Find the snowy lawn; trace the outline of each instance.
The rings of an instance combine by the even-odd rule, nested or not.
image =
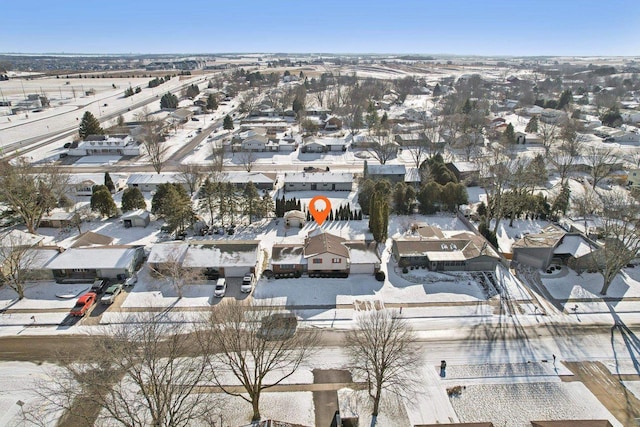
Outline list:
[[[55,371],[57,367],[50,364],[39,365],[28,362],[1,362],[0,367],[0,426],[11,426],[34,425],[24,422],[23,411],[27,414],[40,408],[43,402],[41,397],[35,391],[40,383],[47,380]],[[42,425],[55,427],[57,418],[62,414],[58,412],[44,416]],[[20,404],[24,404],[21,409]]]
[[[77,284],[58,284],[52,281],[50,282],[34,282],[28,283],[25,292],[25,297],[22,301],[17,299],[17,294],[12,290],[5,286],[0,288],[0,309],[29,309],[33,310],[54,309],[71,309],[75,304],[77,297],[90,289],[92,283]]]
[[[566,274],[561,277],[547,276],[541,273],[541,281],[554,298],[561,299],[589,299],[600,300],[603,296],[599,294],[602,288],[603,280],[602,276],[598,273],[583,273],[579,275],[574,271],[565,267],[562,270],[567,270]],[[640,297],[640,269],[625,269],[615,277],[607,292],[607,297],[623,298],[636,297]]]
[[[529,427],[532,420],[564,419],[607,419],[615,426],[621,425],[585,386],[580,382],[568,383],[556,383],[542,382],[540,383],[491,384],[468,385],[462,391],[461,396],[449,398],[461,422],[484,422],[491,421],[496,425],[510,427]],[[465,385],[462,380],[459,385]]]

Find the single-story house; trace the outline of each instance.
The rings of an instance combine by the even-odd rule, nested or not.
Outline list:
[[[75,237],[74,242],[69,246],[72,248],[88,247],[103,246],[107,246],[112,244],[115,238],[90,231],[87,231]]]
[[[180,108],[173,111],[170,114],[170,119],[178,123],[185,123],[189,121],[194,114],[194,112],[188,109],[184,108]]]
[[[406,169],[405,165],[388,164],[380,165],[369,165],[368,162],[365,162],[365,166],[364,175],[369,178],[374,179],[387,179],[392,183],[405,182]]]
[[[135,156],[139,156],[141,152],[139,143],[134,140],[130,135],[89,135],[83,141],[79,142],[76,148],[70,148],[67,155],[74,156],[105,155]]]
[[[33,234],[23,231],[15,229],[11,229],[13,230],[0,232],[0,247],[13,249],[34,247],[35,246],[43,246],[45,237],[40,235]]]
[[[92,281],[98,278],[105,278],[116,279],[123,276],[130,277],[139,267],[144,257],[144,248],[140,246],[110,246],[71,248],[58,255],[46,265],[47,269],[51,270],[56,281],[60,283],[67,282],[73,282]]]
[[[53,271],[46,266],[65,249],[55,246],[42,246],[40,247],[35,247],[27,250],[20,260],[20,265],[23,272],[23,276],[25,280],[54,280]]]
[[[305,225],[306,221],[306,216],[304,212],[297,210],[293,210],[285,212],[284,217],[285,225],[289,227],[301,228]]]
[[[168,242],[153,245],[146,264],[153,270],[162,271],[163,267],[170,263],[179,263],[182,268],[195,270],[205,275],[215,272],[223,277],[242,277],[248,272],[255,273],[258,263],[260,253],[258,240],[227,240],[215,241],[193,240],[191,241]]]
[[[429,140],[423,132],[418,132],[416,133],[408,133],[396,134],[394,138],[395,142],[399,144],[400,146],[405,147],[409,147],[422,146],[430,142]]]
[[[92,189],[96,185],[104,185],[104,174],[73,174],[69,176],[68,193],[75,196],[91,196],[93,193]],[[111,174],[110,176],[114,184],[115,190],[116,192],[126,188],[126,177],[121,175]]]
[[[353,184],[353,173],[337,172],[323,171],[325,172],[315,172],[311,173],[303,172],[288,172],[284,174],[284,191],[351,191]]]
[[[516,136],[516,143],[519,144],[541,144],[543,143],[543,139],[539,135],[530,133],[520,132],[515,132]]]
[[[228,172],[220,176],[220,182],[228,182],[239,188],[244,188],[246,183],[251,182],[255,185],[257,189],[264,190],[273,190],[274,186],[274,179],[262,173],[256,172],[234,171],[232,172]]]
[[[459,182],[463,182],[470,186],[477,185],[480,175],[480,167],[474,162],[455,161],[457,162],[450,162],[445,165],[450,171],[454,173]]]
[[[180,178],[179,174],[171,173],[162,173],[158,174],[154,173],[140,173],[130,175],[127,181],[127,186],[130,187],[137,188],[143,192],[150,192],[157,191],[158,185],[169,183],[177,183],[182,184],[185,189],[189,191],[187,183]]]
[[[125,228],[136,227],[146,227],[150,222],[150,215],[149,211],[140,209],[126,213],[121,218],[121,219]]]
[[[629,169],[627,172],[627,185],[630,186],[639,186],[640,184],[640,168],[632,168],[634,169]]]
[[[325,138],[309,137],[305,138],[301,147],[301,152],[305,153],[308,152],[318,153],[327,152],[342,152],[346,151],[346,146],[347,144],[344,138]]]
[[[187,243],[188,247],[182,261],[182,267],[190,269],[195,269],[199,270],[203,273],[215,271],[222,277],[242,277],[248,273],[255,273],[260,253],[258,240],[237,240],[215,241],[204,241],[194,240]]]
[[[45,213],[42,217],[40,222],[39,227],[48,228],[66,228],[74,226],[78,221],[79,214],[76,212],[67,212],[61,209],[56,209],[47,214]]]
[[[424,266],[433,271],[493,271],[500,260],[499,255],[483,237],[469,231],[443,231],[435,227],[428,226],[419,228],[417,235],[399,237],[393,239],[392,252],[398,265],[403,267],[412,266]]]
[[[341,129],[343,125],[342,120],[337,117],[333,116],[328,118],[325,122],[324,129],[326,131],[333,131]]]
[[[519,263],[545,270],[554,262],[566,265],[579,272],[586,270],[592,267],[599,258],[598,253],[600,245],[584,236],[582,233],[568,232],[552,224],[543,228],[540,233],[525,235],[512,244],[512,260]]]

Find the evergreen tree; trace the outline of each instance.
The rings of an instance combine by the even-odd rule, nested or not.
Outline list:
[[[509,123],[506,128],[502,136],[502,141],[506,143],[507,144],[515,144],[516,140],[516,137],[513,125]]]
[[[218,106],[218,104],[215,96],[213,95],[215,94],[209,94],[208,99],[207,97],[206,108],[209,110],[217,110]]]
[[[559,110],[564,109],[567,105],[568,107],[569,103],[573,101],[573,98],[571,89],[567,89],[562,92],[557,105],[556,108]]]
[[[91,210],[95,212],[99,212],[102,216],[113,217],[117,214],[117,207],[110,192],[109,191],[106,186],[98,185],[94,186],[94,190],[90,202]]]
[[[391,188],[389,182],[385,180],[382,180],[375,183],[374,191],[370,203],[370,208],[369,229],[372,233],[375,241],[378,243],[383,243],[387,240],[388,232],[389,208],[389,196]]]
[[[470,113],[472,109],[472,105],[470,100],[468,97],[462,107],[462,113],[464,114],[468,114]]]
[[[273,200],[269,194],[264,194],[259,204],[259,215],[263,218],[268,218],[274,211],[274,204]]]
[[[123,212],[139,209],[147,209],[146,202],[142,193],[138,188],[134,187],[130,187],[125,189],[122,195],[122,210]]]
[[[234,128],[233,119],[228,115],[226,115],[223,121],[223,129],[226,130],[233,130]]]
[[[360,185],[358,196],[358,201],[364,214],[369,215],[370,214],[369,210],[371,198],[372,198],[375,187],[375,182],[370,179],[365,179]]]
[[[436,97],[441,96],[442,92],[442,90],[439,84],[440,83],[437,83],[433,90],[433,96]]]
[[[192,84],[187,88],[186,95],[189,98],[194,98],[198,95],[200,91],[198,86],[194,84]]]
[[[370,129],[374,129],[379,123],[379,118],[376,107],[375,106],[373,102],[370,102],[367,109],[366,122],[368,128]]]
[[[79,134],[80,138],[84,140],[87,136],[92,135],[100,135],[104,134],[104,131],[100,125],[99,121],[95,117],[91,112],[88,111],[84,113],[79,129]]]
[[[162,97],[160,101],[161,107],[163,109],[176,109],[178,106],[178,99],[175,95],[168,92],[164,95]]]
[[[104,184],[111,193],[114,193],[115,191],[115,186],[108,172],[106,172],[104,176]]]
[[[538,131],[538,118],[537,116],[533,116],[526,125],[525,132],[530,133],[537,133]]]
[[[431,214],[435,213],[438,209],[439,204],[441,199],[441,188],[443,187],[434,181],[430,181],[423,185],[418,193],[417,197],[419,204],[419,209],[421,213],[426,214]]]
[[[179,230],[183,231],[193,222],[194,214],[190,199],[186,191],[182,185],[177,183],[160,184],[152,200],[152,213],[165,217],[171,231]]]
[[[255,216],[258,210],[258,203],[260,199],[258,191],[254,184],[250,181],[245,184],[243,192],[244,204],[244,214],[248,215],[250,225],[252,222],[252,217]]]
[[[481,222],[478,228],[479,233],[482,235],[496,248],[498,248],[498,241],[495,232],[491,231],[486,220],[485,218],[485,220]]]
[[[621,125],[623,121],[620,113],[617,107],[609,110],[601,116],[601,120],[603,125],[611,127],[617,127]]]

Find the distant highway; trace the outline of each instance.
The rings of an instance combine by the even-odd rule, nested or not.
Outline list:
[[[6,159],[10,159],[48,145],[66,138],[72,135],[78,131],[79,122],[71,126],[41,135],[24,139],[10,143],[0,147],[0,156]],[[98,118],[101,123],[111,120],[129,111],[137,109],[154,102],[158,102],[160,95],[153,95],[145,99],[106,114],[102,115]],[[194,83],[199,83],[209,78],[208,76],[203,76],[195,80],[191,79],[186,80],[183,84],[167,91],[174,93],[180,91],[184,88]],[[59,113],[60,116],[64,115],[84,113],[84,110],[91,104],[103,102],[103,99],[92,102],[81,107],[76,110],[69,112]],[[45,120],[57,117],[53,115],[40,120]],[[28,122],[19,126],[29,126]]]

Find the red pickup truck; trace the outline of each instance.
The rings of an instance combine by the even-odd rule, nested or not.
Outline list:
[[[72,309],[70,313],[71,316],[75,316],[80,317],[84,316],[91,307],[96,301],[98,295],[94,292],[89,292],[81,296],[80,296],[75,305]]]

